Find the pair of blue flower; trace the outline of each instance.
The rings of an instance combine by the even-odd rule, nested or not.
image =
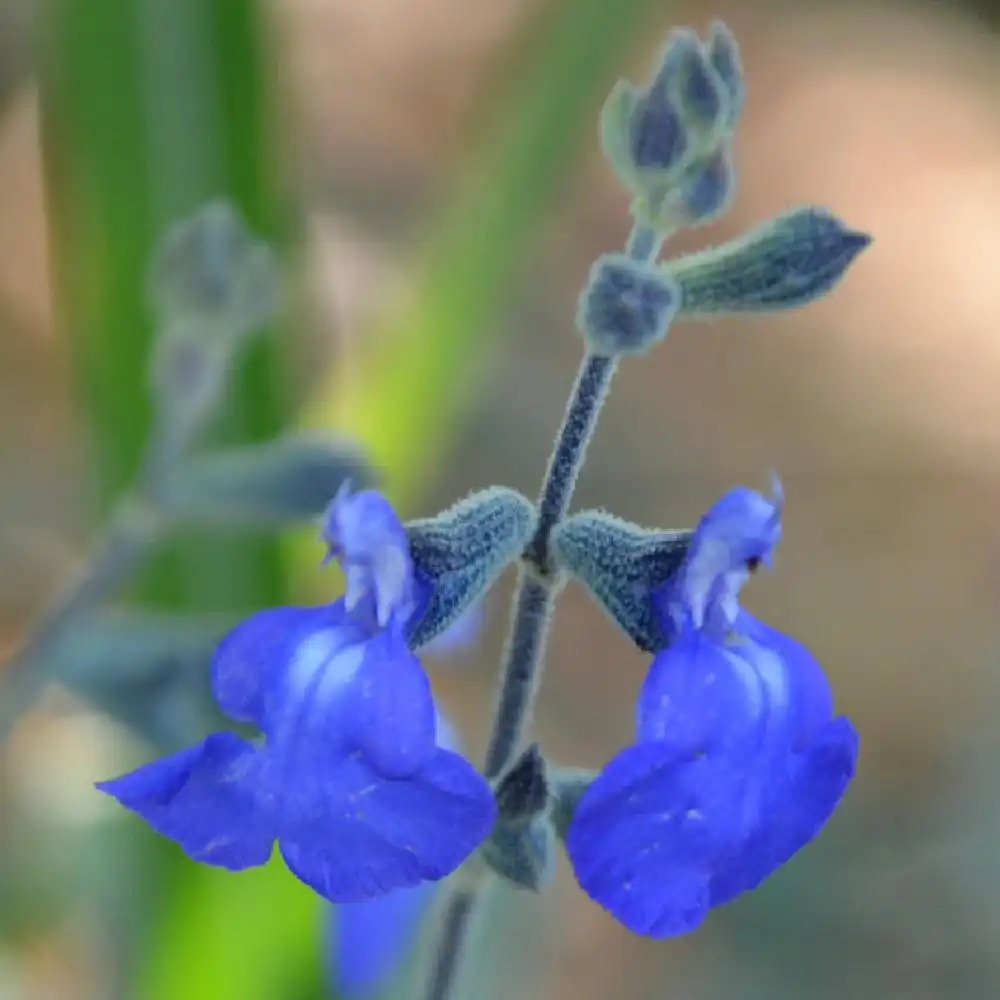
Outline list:
[[[406,641],[407,626],[426,606],[434,586],[414,569],[405,529],[383,496],[370,491],[338,495],[324,519],[325,540],[347,574],[346,596],[328,607],[266,610],[237,627],[220,645],[211,671],[215,698],[229,718],[256,726],[265,736],[259,745],[231,733],[215,733],[200,744],[100,786],[197,860],[235,870],[266,863],[276,841],[292,873],[342,908],[342,941],[372,936],[366,947],[356,944],[354,983],[362,989],[426,902],[426,886],[455,870],[489,835],[498,816],[493,792],[483,777],[456,751],[435,706],[427,676]],[[838,802],[854,770],[858,737],[847,719],[833,717],[833,697],[820,666],[803,646],[759,621],[739,606],[740,588],[759,563],[769,564],[781,532],[781,501],[739,488],[724,496],[700,521],[680,572],[650,596],[671,642],[657,654],[639,697],[636,742],[614,758],[584,793],[565,838],[580,886],[633,931],[654,936],[678,935],[698,926],[710,909],[753,887],[815,836]]]

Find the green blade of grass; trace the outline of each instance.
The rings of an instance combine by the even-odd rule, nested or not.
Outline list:
[[[236,203],[254,231],[280,243],[283,218],[270,165],[273,143],[267,104],[269,86],[261,11],[250,0],[49,0],[44,12],[42,94],[43,138],[59,321],[71,358],[84,445],[99,511],[106,511],[130,484],[138,466],[151,419],[146,372],[153,331],[145,300],[145,274],[153,247],[169,224],[221,195]],[[257,929],[278,941],[275,928],[296,925],[282,911],[309,912],[281,865],[255,875],[276,913],[265,907],[262,921],[243,895],[255,882],[227,883],[225,874],[191,864],[172,846],[137,828],[136,838],[148,838],[153,865],[117,869],[117,877],[141,882],[145,908],[119,916],[128,996],[166,998],[223,996],[202,987],[215,981],[239,982],[234,970],[288,961],[284,944],[248,945]],[[202,538],[177,541],[156,558],[134,593],[146,603],[196,610],[248,610],[280,602],[287,590],[287,572],[277,543],[257,537],[249,540]],[[277,330],[262,335],[240,361],[212,437],[220,443],[267,439],[288,421]],[[295,899],[289,908],[280,899],[291,889]]]

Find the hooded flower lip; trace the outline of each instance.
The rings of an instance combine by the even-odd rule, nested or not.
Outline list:
[[[703,516],[691,540],[683,566],[675,578],[653,596],[668,634],[683,631],[686,624],[721,638],[732,626],[737,616],[739,591],[751,573],[762,563],[770,568],[773,564],[773,553],[781,538],[784,495],[780,480],[772,476],[772,499],[745,487],[736,487],[721,498]]]
[[[202,743],[98,787],[144,817],[159,832],[175,840],[193,859],[235,870],[266,863],[276,840],[291,871],[322,895],[335,902],[354,902],[450,874],[479,844],[491,830],[497,810],[488,784],[462,756],[442,746],[437,736],[436,710],[427,676],[402,637],[415,589],[405,531],[387,502],[376,492],[340,492],[324,519],[325,536],[348,573],[348,596],[327,607],[273,609],[257,614],[233,630],[218,647],[212,668],[213,692],[222,710],[234,720],[256,724],[265,736],[260,747],[230,733],[214,733]]]
[[[567,847],[582,888],[635,932],[656,936],[680,935],[697,927],[711,909],[756,886],[817,834],[838,804],[855,770],[858,736],[849,719],[834,717],[832,692],[818,662],[804,646],[753,617],[738,605],[739,591],[753,562],[768,562],[780,537],[781,492],[771,500],[742,487],[727,494],[708,511],[695,532],[687,560],[676,580],[658,596],[663,612],[679,624],[676,640],[656,655],[640,694],[637,709],[637,741],[612,760],[582,798],[567,835]]]
[[[416,601],[416,586],[406,533],[387,499],[375,490],[366,490],[352,495],[349,484],[344,484],[323,517],[323,535],[329,547],[327,560],[335,558],[340,561],[347,578],[345,600],[348,611],[373,615],[378,628],[385,628],[393,618],[402,623],[413,611]]]

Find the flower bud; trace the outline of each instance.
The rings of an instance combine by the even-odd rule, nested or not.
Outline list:
[[[577,322],[592,353],[608,356],[645,354],[654,344],[663,339],[678,309],[680,301],[679,289],[662,269],[621,254],[607,254],[598,259],[591,271],[589,283],[580,300]]]

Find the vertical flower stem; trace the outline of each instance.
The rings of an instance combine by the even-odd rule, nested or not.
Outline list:
[[[525,725],[534,697],[547,638],[548,626],[555,598],[554,589],[550,580],[536,575],[529,569],[522,569],[511,618],[511,626],[504,657],[506,664],[496,705],[484,770],[486,778],[497,778],[506,765]]]
[[[626,251],[633,259],[645,261],[655,260],[658,256],[664,240],[664,236],[651,228],[640,225],[635,225],[630,234],[627,245]]]
[[[486,778],[496,779],[512,761],[530,716],[542,669],[551,614],[560,580],[557,570],[550,562],[549,537],[567,512],[589,444],[618,363],[618,358],[588,353],[583,360],[546,470],[538,502],[538,521],[534,535],[524,550],[518,587],[513,606],[511,629],[503,657],[504,664],[484,768]],[[484,875],[475,885],[463,884],[447,901],[434,967],[424,995],[425,1000],[450,1000],[471,919],[483,894]],[[656,258],[664,239],[654,231],[638,225],[632,229],[626,251],[637,261]]]
[[[566,513],[598,416],[617,366],[617,359],[594,355],[585,356],[548,466],[538,502],[539,518],[535,533],[523,553],[521,575],[513,607],[511,628],[504,655],[504,665],[484,769],[487,778],[497,778],[511,761],[528,720],[540,677],[549,625],[558,582],[549,557],[549,535]],[[439,945],[425,995],[426,1000],[447,1000],[451,997],[471,920],[483,894],[480,885],[465,885],[455,891],[446,904]]]
[[[524,560],[543,577],[550,576],[548,544],[552,530],[564,517],[573,493],[598,416],[617,366],[617,358],[590,354],[582,362],[553,452],[549,461],[538,502],[539,517],[535,532],[525,551]]]
[[[539,517],[534,535],[524,551],[522,573],[515,603],[511,632],[504,655],[505,662],[484,771],[488,778],[496,778],[511,760],[530,713],[544,652],[557,580],[550,562],[549,541],[552,531],[565,515],[601,408],[617,366],[617,359],[589,354],[583,360],[545,476],[538,503]]]

